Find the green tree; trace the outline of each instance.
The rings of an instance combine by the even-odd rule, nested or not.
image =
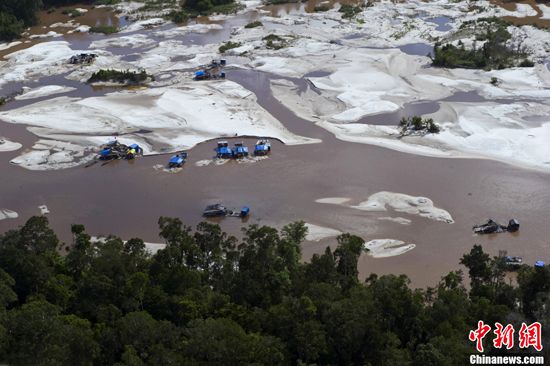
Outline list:
[[[255,334],[248,334],[236,323],[228,319],[221,318],[203,320],[199,319],[192,321],[184,332],[185,336],[183,351],[187,358],[195,365],[221,366],[226,365],[282,365],[284,357],[280,342],[270,337],[265,337]]]
[[[340,276],[340,282],[343,288],[350,288],[358,283],[358,273],[357,264],[359,257],[363,250],[364,241],[359,237],[348,234],[342,234],[337,237],[338,247],[334,252],[334,256],[337,264],[336,269]]]

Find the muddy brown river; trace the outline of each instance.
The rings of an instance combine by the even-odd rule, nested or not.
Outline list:
[[[179,217],[191,227],[201,221],[201,212],[206,205],[220,201],[230,207],[250,206],[252,216],[244,223],[239,218],[226,218],[219,222],[224,229],[237,235],[244,224],[272,225],[279,227],[296,219],[357,234],[367,240],[389,238],[417,244],[415,249],[400,256],[375,259],[363,254],[359,264],[361,279],[372,273],[404,273],[410,277],[414,286],[433,285],[444,273],[459,268],[458,259],[476,243],[483,244],[485,250],[495,255],[501,250],[523,257],[526,263],[549,259],[550,229],[547,216],[550,205],[550,174],[514,167],[495,161],[476,159],[438,159],[406,154],[384,148],[341,141],[323,129],[300,118],[273,98],[269,88],[270,75],[254,71],[228,71],[228,78],[255,92],[260,105],[278,119],[292,132],[323,140],[321,144],[286,146],[274,140],[271,158],[253,163],[239,163],[232,161],[224,165],[195,166],[197,161],[214,157],[214,140],[201,144],[190,151],[190,158],[180,173],[169,173],[152,168],[158,164],[165,165],[169,156],[152,156],[130,161],[122,161],[57,171],[29,171],[8,163],[21,152],[0,152],[0,207],[19,212],[19,218],[0,221],[0,232],[22,225],[30,216],[39,214],[38,205],[47,205],[51,212],[48,216],[52,226],[64,241],[70,242],[70,224],[83,223],[91,235],[115,234],[125,239],[138,237],[151,242],[159,241],[157,223],[159,216]],[[430,197],[438,207],[448,210],[456,221],[453,225],[401,213],[360,211],[342,206],[316,203],[317,199],[327,197],[347,197],[357,204],[380,190]],[[506,233],[481,237],[472,235],[471,226],[489,218],[504,222],[515,217],[521,222],[520,232],[514,235]],[[0,123],[0,135],[29,147],[38,139],[21,126]],[[317,242],[308,242],[303,245],[304,260],[336,242],[333,238]],[[413,220],[409,226],[379,219],[384,216],[401,216]],[[435,105],[414,106],[416,113],[430,113]],[[393,122],[400,114],[374,117],[375,121]],[[96,93],[87,86],[73,92],[81,96]],[[257,140],[249,138],[244,141],[250,146]],[[9,103],[4,109],[21,106]],[[233,21],[244,22],[247,18]]]

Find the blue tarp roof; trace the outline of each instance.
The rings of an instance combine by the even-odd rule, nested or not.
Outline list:
[[[535,264],[536,267],[544,267],[545,265],[546,264],[542,261],[536,261]]]
[[[174,156],[173,155],[169,161],[169,163],[179,164],[183,162],[184,159],[181,157],[177,155]]]
[[[205,72],[201,70],[199,72],[198,70],[195,74],[195,76],[204,76],[205,74]]]
[[[135,143],[129,146],[129,147],[133,149],[139,149],[139,145]]]
[[[216,149],[219,154],[231,154],[232,152],[232,150],[228,147],[220,147]]]
[[[108,155],[111,151],[111,149],[110,148],[106,148],[100,151],[100,155]]]
[[[260,151],[266,151],[270,148],[266,145],[256,145],[255,148],[255,150]]]

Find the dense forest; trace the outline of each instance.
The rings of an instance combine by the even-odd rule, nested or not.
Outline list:
[[[492,258],[477,245],[459,261],[468,269],[470,281],[467,291],[460,271],[449,272],[434,288],[411,289],[405,275],[370,276],[365,280],[358,280],[357,261],[363,250],[363,239],[349,234],[339,235],[334,251],[327,247],[323,255],[316,255],[307,263],[301,262],[301,243],[308,231],[302,222],[292,223],[280,230],[252,225],[244,229],[241,240],[226,234],[216,224],[200,223],[194,231],[175,218],[159,218],[160,236],[168,246],[150,256],[142,240],[134,239],[124,242],[115,237],[94,243],[81,225],[72,225],[73,243],[61,244],[44,217],[33,217],[23,226],[0,236],[0,362],[12,365],[276,365],[464,365],[476,348],[467,336],[479,320],[517,325],[537,320],[543,323],[545,349],[548,353],[548,327],[550,316],[550,269],[527,266],[520,268],[515,286],[504,280],[505,266],[500,258]],[[486,354],[498,352],[485,340]],[[520,353],[516,346],[511,352]]]

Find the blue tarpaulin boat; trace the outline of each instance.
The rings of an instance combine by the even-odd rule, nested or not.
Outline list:
[[[180,153],[175,155],[174,155],[171,157],[168,164],[169,168],[171,168],[182,167],[185,162],[185,160],[187,157],[187,153],[183,152]]]
[[[256,156],[260,156],[269,154],[271,151],[271,143],[266,139],[262,139],[257,141],[255,146],[254,153]]]
[[[233,152],[234,157],[237,158],[245,157],[249,155],[248,148],[241,142],[239,143],[235,143],[235,146]]]
[[[216,156],[219,158],[232,158],[233,156],[233,152],[229,145],[227,141],[218,141],[216,150]]]

